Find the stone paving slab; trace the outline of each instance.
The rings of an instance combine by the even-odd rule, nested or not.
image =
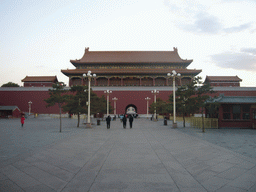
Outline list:
[[[161,121],[153,122],[148,119],[135,119],[133,128],[123,129],[119,120],[111,122],[111,128],[107,130],[105,122],[101,122],[100,126],[95,125],[90,129],[86,129],[83,123],[80,128],[76,128],[76,120],[64,118],[62,132],[59,132],[59,120],[42,117],[26,119],[25,126],[21,128],[18,119],[0,120],[0,191],[60,191],[64,192],[73,191],[194,191],[255,191],[256,185],[256,159],[225,147],[217,145],[208,138],[215,138],[222,133],[209,131],[207,136],[199,136],[196,129],[187,131],[178,124],[177,130],[165,125]],[[226,140],[235,143],[233,135],[237,132],[229,131],[230,135],[225,131]],[[241,150],[241,143],[249,143],[241,140],[246,138],[244,134],[252,132],[246,130],[241,139],[236,135]],[[219,139],[219,143],[223,142]]]

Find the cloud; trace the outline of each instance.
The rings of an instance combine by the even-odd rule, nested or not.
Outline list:
[[[215,3],[206,4],[208,3],[198,1],[194,2],[184,0],[182,3],[175,2],[168,0],[164,0],[164,4],[169,10],[172,14],[176,16],[176,19],[173,21],[179,29],[196,34],[213,34],[226,33],[226,34],[242,32],[253,27],[252,21],[246,23],[242,21],[243,23],[239,25],[235,25],[230,27],[225,27],[224,23],[222,23],[225,19],[217,16],[218,13],[210,14],[209,9]],[[255,32],[254,30],[250,32]]]
[[[200,13],[194,18],[196,18],[193,24],[189,24],[181,25],[180,26],[183,30],[198,33],[216,34],[222,30],[223,27],[218,18],[212,15],[210,15],[206,13]]]
[[[256,48],[243,48],[242,47],[241,52],[228,52],[212,55],[211,54],[211,59],[212,59],[214,63],[216,63],[218,67],[224,68],[235,69],[239,70],[256,71]]]
[[[213,15],[211,15],[205,12],[200,12],[202,13],[198,13],[194,18],[194,22],[192,24],[188,24],[178,25],[181,29],[187,31],[199,34],[205,33],[206,34],[210,34],[227,33],[234,33],[241,32],[252,27],[252,23],[248,23],[242,24],[238,26],[228,27],[230,28],[224,28],[224,25],[220,22],[219,18]]]
[[[224,28],[223,31],[227,32],[227,33],[240,32],[250,28],[252,25],[251,23],[245,23],[247,24],[243,24],[241,25],[228,28]]]
[[[243,48],[239,51],[246,53],[252,54],[256,56],[256,48]]]

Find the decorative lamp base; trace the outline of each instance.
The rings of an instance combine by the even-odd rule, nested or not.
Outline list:
[[[177,123],[173,123],[173,128],[177,128]]]

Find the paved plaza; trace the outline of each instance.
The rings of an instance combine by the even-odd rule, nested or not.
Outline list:
[[[203,134],[199,129],[191,128],[182,128],[182,124],[178,122],[178,129],[173,129],[170,125],[164,126],[163,121],[153,122],[145,118],[135,119],[133,128],[123,129],[119,119],[111,122],[111,128],[107,130],[105,121],[98,126],[94,124],[92,128],[85,128],[84,124],[77,128],[77,119],[63,118],[62,133],[59,132],[59,120],[45,116],[34,118],[30,117],[25,120],[25,126],[21,127],[19,119],[0,119],[0,191],[52,192],[57,191],[66,192],[83,191],[132,191],[146,192],[165,191],[193,191],[197,192],[204,191],[230,192],[237,191],[247,191],[252,192],[256,191],[256,147],[255,138],[256,130],[226,129],[208,130]]]

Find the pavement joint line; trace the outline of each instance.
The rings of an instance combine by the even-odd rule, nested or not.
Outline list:
[[[95,151],[94,155],[92,155],[90,159],[78,170],[70,180],[61,190],[61,191],[65,189],[68,185],[79,173],[91,160],[95,158],[96,155],[103,147],[105,143],[109,142],[109,141],[113,136],[112,134],[101,146],[97,151]],[[104,163],[109,155],[109,153],[110,153],[112,149],[115,144],[116,143],[114,143],[111,148],[111,150],[110,148],[108,154],[105,158],[105,159],[100,168],[97,172],[97,174],[92,183],[90,186],[88,191],[90,191],[90,190],[94,183],[96,179],[104,164]]]
[[[171,177],[177,188],[180,190],[180,189],[177,183],[173,177],[169,172],[168,170],[159,156],[156,152],[154,148],[153,149],[151,142],[146,138],[148,137],[145,137],[146,139],[149,143],[154,152],[158,158],[161,162],[161,163],[165,168],[165,169],[170,177]],[[155,139],[160,145],[165,149],[165,147],[163,147],[164,146]],[[153,134],[151,134],[148,130],[149,135],[150,134],[155,138]]]
[[[166,149],[164,145],[155,138],[155,135],[154,135],[148,131],[160,145],[164,148],[166,152],[170,154],[176,161],[177,162],[181,165],[184,170],[186,170],[186,173],[190,175],[199,185],[207,191],[207,189],[195,178],[193,176],[186,168],[186,167],[183,166],[177,158]],[[179,184],[178,184],[170,173],[168,169],[167,169],[165,165],[159,156],[155,151],[154,149],[153,149],[155,153],[163,165],[170,176],[173,180],[178,189],[181,190]],[[147,139],[151,146],[152,146],[151,143],[152,142]]]
[[[102,169],[102,168],[104,165],[104,164],[106,161],[109,155],[113,148],[116,144],[116,143],[115,141],[112,145],[111,149],[108,151],[108,153],[105,158],[104,161],[101,166],[98,172],[97,173],[97,174],[92,183],[90,187],[89,188],[89,192],[91,188],[95,182],[95,181],[97,178],[99,174]],[[115,136],[111,135],[112,136],[108,139],[110,139]]]
[[[188,136],[192,137],[197,140],[201,142],[207,143],[209,145],[222,150],[226,151],[228,153],[234,154],[236,156],[241,158],[245,160],[253,163],[256,164],[256,159],[254,159],[250,157],[245,156],[229,149],[224,148],[226,147],[219,146],[208,141],[201,139],[198,138],[192,135],[190,135]],[[188,135],[188,134],[181,131],[179,131],[179,132],[183,134]],[[175,130],[177,131],[179,130]]]

